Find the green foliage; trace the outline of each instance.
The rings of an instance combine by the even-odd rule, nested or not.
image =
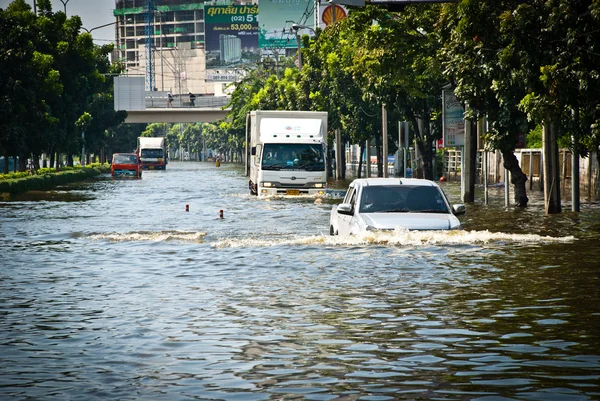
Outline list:
[[[526,146],[529,148],[541,148],[542,146],[542,125],[538,125],[528,133],[526,137]]]
[[[60,185],[64,185],[70,183],[84,180],[88,178],[93,177],[106,172],[110,168],[106,165],[99,165],[93,168],[88,167],[73,169],[75,168],[57,172],[51,172],[39,173],[35,175],[22,177],[16,175],[11,178],[0,180],[0,194],[5,193],[15,195],[29,191],[36,190],[48,190]]]
[[[229,117],[232,122],[226,129],[236,131],[235,137],[243,139],[247,113],[252,110],[302,110],[327,111],[330,131],[341,128],[343,140],[356,144],[373,139],[381,141],[381,105],[386,102],[392,128],[398,119],[409,119],[417,133],[417,141],[428,161],[429,175],[431,171],[431,145],[440,135],[441,88],[444,82],[436,55],[439,44],[433,27],[437,17],[439,6],[423,5],[418,7],[409,7],[401,14],[389,13],[386,9],[370,6],[355,10],[346,18],[318,33],[315,38],[303,37],[303,66],[301,72],[296,68],[287,68],[282,76],[277,76],[262,67],[250,72],[233,93]],[[393,152],[396,134],[388,129],[390,148]],[[425,122],[417,125],[417,120]]]
[[[0,148],[5,155],[32,156],[36,161],[43,152],[78,153],[83,143],[81,133],[85,131],[86,150],[99,154],[108,147],[106,131],[114,128],[123,122],[125,114],[113,111],[112,92],[112,80],[106,79],[103,74],[112,71],[108,58],[113,46],[95,46],[89,33],[81,33],[81,19],[77,16],[68,17],[62,12],[52,13],[50,0],[38,1],[38,15],[32,14],[31,7],[22,0],[15,0],[4,10],[0,10],[0,91]]]
[[[456,95],[472,107],[471,117],[481,112],[488,116],[491,128],[488,136],[494,148],[507,152],[514,150],[519,134],[528,131],[545,121],[553,121],[563,127],[560,131],[566,139],[575,134],[579,142],[578,153],[584,155],[600,141],[595,129],[600,121],[600,110],[597,106],[600,89],[600,74],[597,67],[600,63],[598,44],[600,40],[598,5],[596,1],[573,1],[569,0],[541,1],[532,0],[518,1],[506,0],[490,2],[463,0],[457,4],[445,5],[438,24],[438,30],[444,46],[440,54],[444,62],[444,72],[454,85]]]

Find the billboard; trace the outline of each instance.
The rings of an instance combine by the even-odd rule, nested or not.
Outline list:
[[[464,133],[465,129],[464,110],[463,106],[454,94],[452,90],[442,90],[442,108],[443,116],[442,120],[443,130],[444,147],[449,147],[464,146]]]
[[[254,5],[205,5],[205,39],[206,67],[207,71],[206,80],[223,81],[229,74],[223,74],[217,71],[228,69],[242,68],[245,64],[256,63],[260,57],[258,45],[258,7]]]
[[[292,28],[292,24],[306,25],[314,29],[314,21],[309,17],[307,21],[306,15],[310,14],[314,6],[314,2],[305,0],[289,0],[284,2],[280,0],[259,0],[260,19],[259,30],[259,47],[263,49],[284,48],[297,48],[295,33]]]

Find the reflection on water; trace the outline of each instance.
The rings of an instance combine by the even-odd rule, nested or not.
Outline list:
[[[94,180],[74,188],[82,197],[74,202],[33,198],[0,204],[0,303],[0,399],[39,399],[264,400],[268,399],[359,400],[429,399],[442,400],[588,400],[600,399],[599,304],[598,242],[600,209],[585,204],[582,214],[545,217],[533,194],[533,207],[523,210],[502,207],[503,194],[493,195],[491,206],[473,205],[462,218],[465,232],[395,232],[348,238],[327,236],[329,211],[341,195],[328,196],[322,200],[287,198],[260,199],[247,194],[247,183],[237,167],[190,163],[171,163],[167,171],[147,172],[140,181]],[[451,199],[457,200],[457,187],[445,184]]]

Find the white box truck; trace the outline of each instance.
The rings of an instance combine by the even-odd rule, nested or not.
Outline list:
[[[143,169],[159,170],[158,169],[164,170],[168,162],[165,141],[165,137],[138,137],[138,151]]]
[[[297,111],[262,111],[250,111],[247,117],[246,131],[248,148],[246,166],[249,177],[249,188],[251,194],[263,196],[276,195],[324,195],[327,179],[326,158],[327,112]]]

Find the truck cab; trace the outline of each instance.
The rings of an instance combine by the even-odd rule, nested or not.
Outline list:
[[[138,137],[138,150],[143,169],[152,170],[162,170],[166,169],[167,159],[165,141],[164,137]]]
[[[111,174],[113,178],[125,177],[138,178],[142,178],[142,166],[139,158],[136,153],[115,153],[112,158],[111,169]]]

